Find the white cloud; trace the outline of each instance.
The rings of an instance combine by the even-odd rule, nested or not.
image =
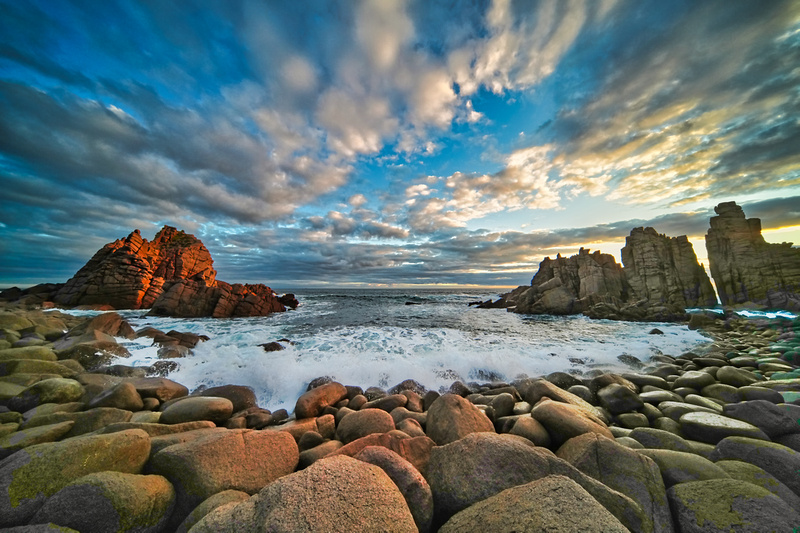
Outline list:
[[[386,71],[394,65],[403,47],[414,34],[413,24],[404,9],[405,3],[399,0],[367,0],[361,4],[356,17],[356,37],[373,66],[382,71]]]

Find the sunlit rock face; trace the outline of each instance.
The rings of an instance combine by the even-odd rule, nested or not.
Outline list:
[[[151,242],[143,239],[137,229],[126,237],[105,245],[53,296],[53,301],[64,306],[97,305],[109,305],[118,309],[152,308],[152,314],[187,317],[209,316],[213,317],[258,316],[285,310],[284,306],[271,289],[265,285],[231,285],[217,280],[210,253],[203,243],[194,236],[165,225]]]
[[[627,280],[638,299],[645,299],[652,305],[674,305],[684,308],[712,306],[716,304],[716,296],[712,285],[703,267],[698,261],[692,245],[686,236],[670,237],[659,233],[651,227],[644,228],[640,227],[633,229],[626,239],[626,244],[620,252]]]
[[[104,304],[119,309],[130,309],[149,308],[162,293],[165,281],[188,279],[200,281],[211,286],[215,281],[216,273],[210,253],[200,240],[173,227],[164,226],[151,242],[141,237],[139,230],[135,230],[125,238],[105,245],[54,296],[54,302],[68,306]]]
[[[710,228],[705,238],[711,271],[721,302],[725,305],[735,305],[748,303],[790,310],[800,310],[800,249],[792,248],[791,243],[773,244],[767,243],[761,234],[761,221],[757,218],[746,219],[743,209],[734,202],[724,202],[715,207],[716,216],[710,219]]]

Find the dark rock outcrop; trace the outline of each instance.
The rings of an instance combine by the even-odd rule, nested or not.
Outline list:
[[[215,318],[253,316],[260,316],[285,310],[287,306],[294,308],[299,304],[292,294],[279,297],[266,285],[230,284],[217,280],[210,253],[200,240],[194,236],[165,225],[151,242],[143,239],[138,229],[126,237],[104,246],[65,284],[56,289],[51,296],[53,301],[63,306],[107,305],[120,309],[140,309],[151,308],[151,314],[184,317],[210,316]]]
[[[612,255],[581,248],[578,254],[565,258],[559,254],[555,259],[545,258],[540,264],[530,286],[523,286],[501,296],[500,300],[481,303],[478,308],[510,308],[517,313],[565,315],[582,313],[593,318],[603,318],[625,320],[677,321],[686,319],[685,308],[711,306],[717,302],[713,287],[686,236],[669,238],[651,227],[632,229],[621,254],[624,266],[618,264]]]
[[[791,243],[773,244],[767,243],[761,234],[761,221],[757,218],[746,219],[743,209],[734,202],[724,202],[715,207],[716,216],[711,218],[709,231],[705,236],[711,271],[723,306],[752,303],[772,308],[777,308],[800,311],[800,249],[792,247]]]
[[[555,259],[545,258],[540,264],[538,271],[532,280],[530,289],[518,295],[515,312],[522,313],[539,314],[544,313],[561,315],[582,313],[594,305],[605,302],[618,305],[628,300],[630,289],[622,268],[610,254],[604,254],[597,251],[592,253],[587,249],[581,248],[578,254],[567,258],[558,255]]]
[[[621,256],[627,281],[638,298],[647,300],[651,306],[661,304],[678,306],[682,308],[695,307],[710,307],[716,305],[716,295],[703,266],[699,262],[691,244],[686,236],[669,237],[650,227],[644,228],[640,227],[633,229],[626,239],[626,245],[621,250]]]

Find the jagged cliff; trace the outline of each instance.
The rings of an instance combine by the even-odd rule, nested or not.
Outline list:
[[[800,311],[800,249],[792,248],[792,243],[772,244],[766,242],[761,234],[761,221],[757,218],[746,219],[743,209],[734,202],[724,202],[715,207],[716,216],[711,218],[709,231],[705,237],[711,271],[722,305],[753,304],[796,311]]]
[[[544,258],[530,285],[519,287],[496,302],[486,302],[480,307],[508,307],[520,314],[585,314],[591,317],[630,320],[683,320],[686,307],[710,306],[717,303],[713,288],[686,235],[672,238],[658,233],[655,229],[649,227],[633,229],[622,250],[623,266],[617,263],[613,256],[580,248],[579,254],[569,257]]]
[[[118,309],[130,309],[149,308],[163,292],[163,282],[170,280],[191,279],[210,285],[215,282],[216,273],[210,253],[200,240],[173,227],[164,226],[151,242],[142,238],[139,229],[135,230],[126,237],[104,245],[53,297],[53,301],[62,305],[71,306],[105,304]]]
[[[633,229],[626,239],[626,245],[621,250],[621,256],[627,281],[637,299],[645,299],[652,305],[660,304],[678,306],[684,308],[712,306],[716,304],[716,294],[703,266],[699,263],[692,245],[686,236],[670,237],[659,233],[651,227],[644,228],[640,227]]]
[[[578,254],[567,258],[558,256],[554,259],[546,258],[542,261],[529,289],[525,291],[517,298],[516,305],[517,312],[536,314],[575,314],[584,312],[594,305],[602,302],[618,305],[627,300],[630,287],[626,281],[622,268],[611,255],[581,248]]]
[[[230,284],[217,280],[210,253],[200,240],[191,235],[170,226],[164,226],[151,242],[143,239],[137,229],[126,237],[105,245],[71,279],[52,294],[54,303],[70,307],[84,305],[108,305],[118,309],[134,309],[151,308],[151,314],[185,317],[226,317],[259,316],[286,310],[285,306],[296,307],[298,302],[290,295],[278,298],[270,288],[262,284],[254,285]]]

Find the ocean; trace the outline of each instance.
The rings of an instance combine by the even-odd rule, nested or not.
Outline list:
[[[198,345],[189,357],[174,360],[179,367],[167,376],[191,388],[229,384],[252,386],[262,408],[291,410],[312,379],[325,375],[348,385],[390,387],[406,379],[414,379],[433,391],[449,387],[453,381],[507,381],[526,376],[538,376],[561,370],[579,375],[596,369],[630,371],[617,357],[625,353],[646,362],[656,354],[678,355],[709,342],[708,338],[682,325],[663,323],[637,323],[594,320],[581,316],[524,316],[497,309],[478,309],[467,306],[471,302],[496,298],[497,294],[486,290],[394,289],[342,290],[320,289],[292,291],[301,303],[297,310],[254,318],[220,319],[183,319],[146,316],[146,310],[120,311],[136,330],[149,325],[166,332],[172,329],[206,335],[211,339]],[[132,354],[113,363],[146,367],[158,360],[157,349],[147,337],[134,340],[118,339]],[[288,339],[285,350],[267,353],[259,344]],[[649,334],[654,327],[665,334]]]

